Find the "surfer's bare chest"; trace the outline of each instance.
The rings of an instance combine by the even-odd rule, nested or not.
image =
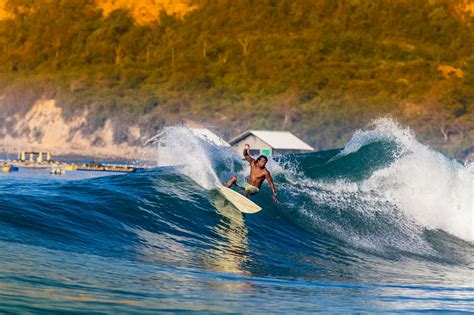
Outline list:
[[[251,167],[251,172],[250,177],[253,179],[257,179],[262,180],[265,178],[266,174],[266,169],[261,169],[253,165]]]

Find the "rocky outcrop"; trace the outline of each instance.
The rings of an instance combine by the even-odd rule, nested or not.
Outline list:
[[[44,151],[50,151],[54,155],[72,155],[95,156],[117,158],[135,159],[140,157],[142,153],[141,145],[130,145],[130,143],[142,143],[139,127],[131,127],[123,126],[122,132],[126,132],[129,140],[127,143],[114,144],[114,127],[110,119],[106,119],[102,126],[88,134],[84,134],[83,127],[87,122],[88,110],[76,115],[66,121],[62,114],[62,110],[53,99],[37,101],[25,115],[16,114],[5,118],[0,128],[3,138],[3,144],[11,150],[21,148],[25,150]]]

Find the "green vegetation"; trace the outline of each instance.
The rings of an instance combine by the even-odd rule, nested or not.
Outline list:
[[[224,134],[228,137],[248,128],[290,129],[318,148],[329,148],[342,145],[353,132],[374,118],[389,115],[412,127],[423,141],[459,157],[472,150],[474,137],[474,18],[463,10],[464,0],[316,0],[201,0],[197,9],[180,18],[162,13],[158,22],[145,25],[138,25],[126,10],[118,9],[105,17],[92,0],[6,0],[6,9],[15,17],[0,22],[0,85],[4,114],[16,110],[27,110],[38,97],[55,97],[64,109],[64,115],[70,117],[87,107],[91,112],[89,121],[83,132],[87,134],[103,124],[106,117],[111,118],[117,127],[116,141],[127,141],[127,137],[118,131],[125,124],[136,124],[151,135],[165,125],[191,119],[225,129]]]

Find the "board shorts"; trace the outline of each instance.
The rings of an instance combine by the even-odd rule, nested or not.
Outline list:
[[[248,183],[246,183],[245,186],[245,190],[251,191],[249,192],[252,194],[254,194],[259,192],[259,188],[256,187]]]

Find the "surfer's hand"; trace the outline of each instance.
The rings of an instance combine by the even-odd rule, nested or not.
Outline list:
[[[275,194],[273,194],[273,199],[275,203],[279,203],[279,200],[277,195]]]
[[[249,150],[250,148],[249,144],[244,144],[244,149]]]

